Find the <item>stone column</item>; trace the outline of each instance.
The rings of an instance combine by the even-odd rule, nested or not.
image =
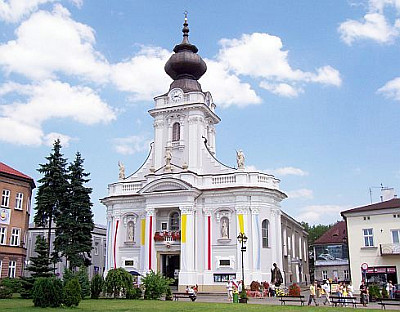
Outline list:
[[[189,205],[180,207],[181,215],[181,267],[179,277],[179,285],[192,285],[196,284],[196,277],[194,273],[195,250],[194,249],[194,212],[193,205]]]
[[[252,223],[252,233],[251,238],[249,238],[252,249],[252,258],[253,272],[252,276],[253,276],[252,280],[257,280],[262,281],[261,268],[261,245],[262,241],[261,232],[261,226],[259,218],[259,211],[260,211],[259,207],[251,207]]]
[[[113,260],[113,232],[114,226],[113,221],[112,212],[108,212],[107,215],[107,231],[106,236],[107,234],[106,240],[107,238],[106,249],[106,256],[105,271],[107,272],[114,267]]]
[[[146,215],[145,234],[144,263],[144,272],[148,272],[156,267],[156,262],[154,248],[154,236],[155,214],[155,209],[153,208],[146,208]]]

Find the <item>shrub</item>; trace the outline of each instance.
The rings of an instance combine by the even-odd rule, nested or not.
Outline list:
[[[125,269],[121,268],[116,268],[118,269],[113,269],[109,271],[105,280],[105,286],[104,286],[106,294],[115,298],[120,297],[125,297],[127,290],[132,289],[133,285],[132,276]]]
[[[257,281],[252,281],[250,285],[250,290],[253,291],[258,291],[260,290],[260,286],[261,286],[259,282]]]
[[[369,294],[371,301],[372,301],[378,298],[382,298],[382,295],[381,295],[379,286],[375,285],[372,285],[368,287],[369,293]]]
[[[128,290],[126,294],[126,298],[129,299],[135,299],[135,300],[143,298],[142,297],[142,291],[139,287],[135,287],[133,288]]]
[[[7,286],[0,285],[0,299],[10,299],[12,297],[12,293],[13,293],[11,289]]]
[[[34,277],[22,277],[20,280],[21,284],[21,288],[20,292],[21,298],[26,299],[32,299],[32,292],[35,279]]]
[[[39,307],[59,307],[62,302],[62,297],[63,291],[62,282],[56,278],[53,277],[49,278],[37,278],[34,284],[32,293],[33,297],[34,306]]]
[[[66,285],[65,285],[63,290],[64,294],[63,301],[64,304],[69,307],[74,306],[78,306],[80,301],[81,301],[81,288],[79,282],[77,278],[72,278],[74,279],[69,280]]]
[[[298,284],[294,283],[293,284],[289,286],[289,288],[288,295],[291,296],[300,296],[300,294],[301,290]]]
[[[90,296],[90,293],[91,287],[88,274],[87,267],[83,266],[82,265],[79,269],[79,270],[75,275],[78,279],[81,289],[81,298],[84,299],[85,297]]]
[[[242,287],[242,289],[240,293],[239,294],[239,298],[242,299],[246,299],[248,298],[247,293],[245,287]]]
[[[98,274],[97,274],[93,276],[91,283],[91,298],[94,299],[98,299],[100,295],[104,285],[104,281],[102,277]]]
[[[12,291],[12,293],[20,293],[21,289],[21,283],[19,279],[15,278],[5,278],[1,280],[0,285],[6,287]]]
[[[142,282],[145,289],[144,294],[144,299],[147,300],[158,300],[166,293],[169,286],[173,281],[173,279],[167,278],[161,275],[161,273],[155,273],[154,271],[150,271],[146,276],[142,278]]]
[[[167,301],[171,301],[173,300],[171,288],[169,287],[168,287],[166,292],[165,299]]]

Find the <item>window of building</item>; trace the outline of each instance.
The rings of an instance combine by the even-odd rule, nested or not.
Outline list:
[[[17,209],[22,210],[23,204],[23,193],[17,193],[16,196],[15,209]]]
[[[374,246],[373,237],[373,229],[363,229],[364,242],[364,246],[366,247],[370,247]]]
[[[2,265],[3,261],[1,259],[0,261],[0,279],[2,276]]]
[[[364,216],[364,220],[370,220],[370,216]]]
[[[179,122],[175,122],[173,125],[172,132],[172,141],[179,141],[180,139],[180,124]]]
[[[20,229],[18,228],[13,228],[12,230],[10,244],[12,246],[19,246],[20,242]]]
[[[9,207],[10,190],[3,189],[2,194],[2,199],[1,206],[4,207]]]
[[[170,229],[171,231],[175,231],[179,230],[180,226],[179,225],[180,220],[179,219],[179,213],[177,212],[173,212],[170,216]]]
[[[349,270],[344,270],[344,278],[345,280],[349,280],[350,279]]]
[[[9,261],[8,273],[8,277],[11,278],[15,278],[16,276],[16,261]]]
[[[230,266],[230,260],[220,260],[220,266]]]
[[[400,242],[400,230],[393,230],[391,231],[392,233],[392,239],[394,244],[399,244]]]
[[[266,219],[262,221],[262,247],[264,248],[268,248],[269,246],[269,220]]]
[[[5,227],[0,227],[0,244],[2,245],[6,244],[6,237],[7,231],[6,233],[7,228]]]
[[[327,270],[323,270],[322,273],[322,278],[323,280],[327,280],[328,279],[328,275]]]
[[[162,222],[161,225],[161,230],[163,231],[167,231],[168,227],[168,223],[166,222]]]

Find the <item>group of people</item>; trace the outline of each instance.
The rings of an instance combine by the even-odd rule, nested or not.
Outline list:
[[[310,286],[310,293],[308,302],[308,306],[312,304],[313,301],[316,306],[319,305],[316,299],[320,297],[324,298],[322,302],[325,306],[326,304],[330,305],[331,301],[330,300],[330,295],[331,293],[336,296],[341,297],[353,297],[353,292],[354,290],[352,285],[341,282],[336,286],[336,290],[332,290],[328,280],[324,280],[322,285],[315,281]]]
[[[191,287],[187,286],[186,289],[186,293],[189,294],[189,298],[193,301],[195,301],[197,298],[198,286],[197,284],[194,286],[189,286]]]

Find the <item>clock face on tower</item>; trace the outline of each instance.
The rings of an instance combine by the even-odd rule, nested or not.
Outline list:
[[[169,94],[169,98],[172,99],[170,100],[176,103],[181,101],[183,98],[183,91],[180,89],[179,89],[175,88],[177,89],[172,89]]]

